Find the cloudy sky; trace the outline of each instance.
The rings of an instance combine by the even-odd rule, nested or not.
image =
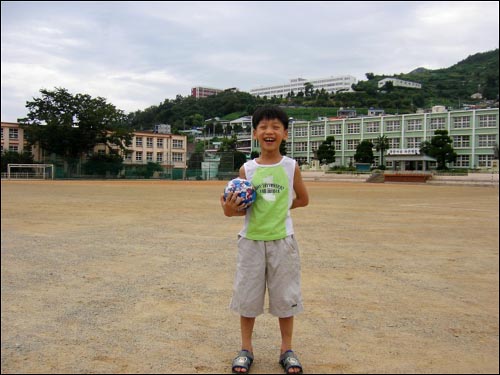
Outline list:
[[[365,73],[388,74],[406,73],[418,67],[433,69],[446,68],[475,53],[493,50],[499,47],[499,2],[180,2],[57,2],[1,1],[1,121],[14,121],[26,115],[26,101],[39,96],[39,89],[67,88],[72,94],[82,93],[103,97],[126,113],[144,109],[180,95],[187,96],[194,85],[221,88],[237,87],[244,92],[262,85],[285,83],[295,77],[316,78],[349,74],[360,80],[365,80]]]

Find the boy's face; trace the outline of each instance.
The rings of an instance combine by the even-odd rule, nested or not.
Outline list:
[[[254,131],[254,137],[259,143],[262,151],[263,150],[269,151],[278,150],[278,152],[282,141],[288,139],[288,130],[285,130],[284,126],[279,119],[262,119],[259,123]]]

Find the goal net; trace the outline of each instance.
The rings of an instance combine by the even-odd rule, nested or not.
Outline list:
[[[8,164],[7,173],[7,179],[38,179],[43,180],[50,179],[54,179],[54,164]]]

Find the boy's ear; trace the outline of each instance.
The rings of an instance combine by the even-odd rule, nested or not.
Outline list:
[[[284,134],[284,140],[287,140],[288,138],[288,129],[285,129]]]

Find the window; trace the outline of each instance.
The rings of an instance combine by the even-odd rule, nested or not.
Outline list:
[[[492,162],[494,159],[494,155],[478,155],[478,166],[481,167],[492,167]]]
[[[17,140],[18,138],[18,130],[20,129],[14,128],[9,128],[9,139],[12,140]]]
[[[366,125],[366,132],[369,133],[376,133],[380,132],[380,123],[378,122],[367,122]]]
[[[136,137],[136,143],[135,141],[136,147],[142,147],[143,145],[143,138],[141,137]]]
[[[386,131],[400,131],[401,129],[401,125],[399,120],[392,120],[386,122]]]
[[[453,147],[458,148],[466,148],[470,147],[470,136],[466,135],[461,135],[463,136],[453,136]]]
[[[347,150],[356,150],[356,149],[360,142],[360,140],[356,139],[352,139],[354,140],[347,140]]]
[[[18,145],[9,145],[9,151],[16,152],[18,152]]]
[[[177,162],[183,162],[183,155],[184,154],[175,152],[173,153],[172,154],[172,159],[174,163]]]
[[[496,135],[479,135],[478,140],[478,147],[494,147],[496,143]]]
[[[410,131],[417,131],[422,130],[422,120],[420,119],[413,119],[407,121],[407,130]]]
[[[337,135],[341,134],[341,124],[331,124],[330,127],[330,135],[336,134]]]
[[[146,160],[149,162],[152,162],[153,160],[153,152],[147,152],[146,156]]]
[[[350,123],[352,124],[348,124],[347,129],[348,127],[348,134],[360,134],[360,124],[358,123]]]
[[[469,167],[469,162],[470,156],[468,155],[458,155],[456,161],[454,162],[454,166],[459,167]]]
[[[177,149],[182,149],[183,147],[183,142],[182,140],[174,139],[172,141],[172,148]]]
[[[342,140],[335,140],[335,150],[342,150]]]
[[[453,127],[454,129],[465,128],[470,128],[470,117],[468,116],[460,116],[462,117],[457,117],[453,118]]]
[[[481,128],[493,128],[497,126],[496,123],[496,115],[480,115],[478,116],[479,120],[478,127]]]
[[[158,138],[157,141],[157,148],[163,148],[163,138]]]
[[[389,148],[396,149],[400,148],[400,138],[388,138],[389,146]]]
[[[445,122],[446,124],[445,118],[432,118],[430,122],[430,124],[429,129],[432,130],[445,129]]]
[[[307,142],[296,142],[295,145],[295,151],[298,152],[302,152],[307,151]]]
[[[148,137],[146,138],[147,142],[146,147],[149,148],[153,148],[153,139],[152,137]]]
[[[158,162],[162,162],[163,160],[163,153],[161,152],[157,152],[156,161]]]
[[[410,137],[406,139],[407,144],[407,148],[420,148],[421,141],[421,137]]]
[[[135,160],[138,161],[142,161],[143,153],[142,151],[137,151],[135,156]]]
[[[314,125],[312,126],[311,127],[311,136],[324,136],[324,125]]]
[[[307,137],[307,127],[298,127],[294,129],[294,136],[297,137]]]

